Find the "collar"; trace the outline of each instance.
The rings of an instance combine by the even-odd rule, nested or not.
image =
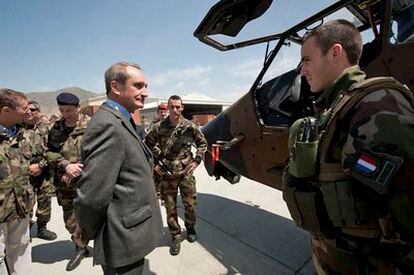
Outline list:
[[[7,136],[8,138],[12,138],[15,137],[18,131],[18,130],[17,126],[14,126],[10,128],[6,128],[6,127],[0,124],[0,135]]]
[[[32,125],[25,123],[21,126],[23,126],[23,128],[29,130],[37,128],[36,127],[36,125]]]
[[[7,139],[8,137],[8,129],[2,125],[0,123],[0,134],[1,140]]]
[[[0,133],[4,133],[7,132],[7,128],[1,124],[0,125]]]
[[[118,111],[119,112],[126,118],[129,120],[130,120],[131,116],[127,109],[117,102],[108,98],[104,103],[105,104],[109,106],[111,108]]]
[[[165,120],[162,120],[166,122],[167,122],[169,126],[170,125],[172,127],[177,127],[181,126],[185,124],[185,120],[183,116],[181,115],[176,126],[173,126],[168,116]]]
[[[347,90],[354,84],[363,81],[367,75],[358,67],[360,66],[356,65],[348,68],[344,70],[340,76],[331,84],[314,103],[314,108],[316,113],[318,114],[322,112],[330,106],[338,95]]]

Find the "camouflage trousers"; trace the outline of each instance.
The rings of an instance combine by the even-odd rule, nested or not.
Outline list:
[[[161,182],[163,192],[162,196],[163,196],[165,202],[165,206],[167,214],[167,222],[170,232],[173,237],[177,235],[181,234],[181,228],[178,222],[177,209],[177,199],[178,189],[180,190],[181,198],[185,211],[185,227],[188,229],[194,229],[195,224],[196,220],[196,184],[194,176],[187,176],[174,179],[169,179],[163,176]]]
[[[88,240],[85,240],[83,237],[82,231],[77,220],[76,219],[74,213],[74,209],[73,202],[76,196],[75,188],[62,188],[58,186],[57,191],[57,199],[59,204],[62,208],[63,212],[63,216],[65,227],[71,235],[71,239],[76,246],[82,247],[86,247],[88,243]]]
[[[51,217],[51,198],[55,193],[55,188],[50,180],[44,179],[39,186],[34,186],[37,204],[36,214],[37,222],[38,227],[45,227],[48,222],[50,221]],[[31,220],[33,216],[33,210],[30,213]]]
[[[358,274],[399,274],[395,265],[389,261],[384,260],[370,254],[351,252],[353,251],[338,248],[336,244],[337,241],[324,238],[324,237],[311,234],[311,239],[310,241],[314,266],[317,274],[321,275],[330,274],[351,274],[349,275]]]

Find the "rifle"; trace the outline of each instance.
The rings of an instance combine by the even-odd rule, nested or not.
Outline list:
[[[168,176],[173,176],[172,174],[167,168],[164,163],[160,160],[159,159],[157,164],[160,166],[161,171],[167,175]]]

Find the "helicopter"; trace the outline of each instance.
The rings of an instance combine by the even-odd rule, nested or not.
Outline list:
[[[246,94],[202,128],[209,145],[209,150],[204,162],[208,174],[217,178],[222,177],[233,184],[239,182],[241,176],[245,177],[279,190],[282,184],[282,174],[289,158],[288,143],[289,128],[296,119],[313,115],[312,103],[315,99],[305,78],[300,76],[300,60],[298,59],[296,67],[277,76],[265,79],[276,59],[282,48],[289,47],[293,44],[300,46],[307,31],[320,25],[334,14],[341,14],[345,11],[352,16],[352,21],[363,35],[369,32],[371,39],[364,44],[359,66],[369,77],[390,75],[414,91],[414,0],[343,0],[335,2],[289,28],[280,32],[248,39],[243,39],[228,43],[222,37],[236,37],[244,27],[267,12],[272,4],[273,0],[222,0],[212,7],[194,32],[194,36],[204,43],[220,51],[230,51],[265,43],[266,51],[263,66]]]

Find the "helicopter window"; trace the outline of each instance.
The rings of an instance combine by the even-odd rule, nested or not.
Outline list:
[[[312,104],[311,103],[314,96],[310,91],[309,85],[298,73],[298,69],[293,69],[300,59],[300,46],[292,43],[287,42],[278,54],[279,60],[275,59],[263,78],[264,84],[256,90],[255,95],[259,119],[262,124],[269,126],[288,126],[298,118],[313,114]],[[346,8],[342,8],[326,17],[323,21],[319,21],[312,25],[298,32],[298,36],[302,36],[306,31],[320,25],[324,22],[336,19],[344,18],[352,22],[357,28],[364,24]],[[276,79],[274,75],[279,75]]]
[[[262,79],[263,84],[258,87],[254,93],[254,96],[260,123],[267,126],[275,126],[286,127],[290,125],[297,119],[311,114],[313,109],[311,106],[312,98],[312,94],[306,80],[300,76],[298,64],[300,60],[300,50],[301,46],[295,43],[286,42],[281,48],[276,57],[264,75]]]
[[[255,97],[261,123],[268,126],[289,126],[298,118],[312,114],[310,106],[311,99],[309,98],[310,90],[308,84],[300,75],[297,68],[292,70],[264,83],[261,87],[256,90]]]
[[[409,43],[414,43],[414,0],[394,0],[393,3],[393,8],[392,15],[390,43],[394,44]]]
[[[292,114],[288,110],[284,110],[280,108],[282,103],[291,96],[294,90],[292,87],[294,82],[297,75],[297,70],[292,70],[277,77],[263,84],[256,92],[256,98],[259,114],[263,124],[272,126],[283,125],[289,125],[292,118]],[[299,96],[293,95],[294,99],[298,98]]]

